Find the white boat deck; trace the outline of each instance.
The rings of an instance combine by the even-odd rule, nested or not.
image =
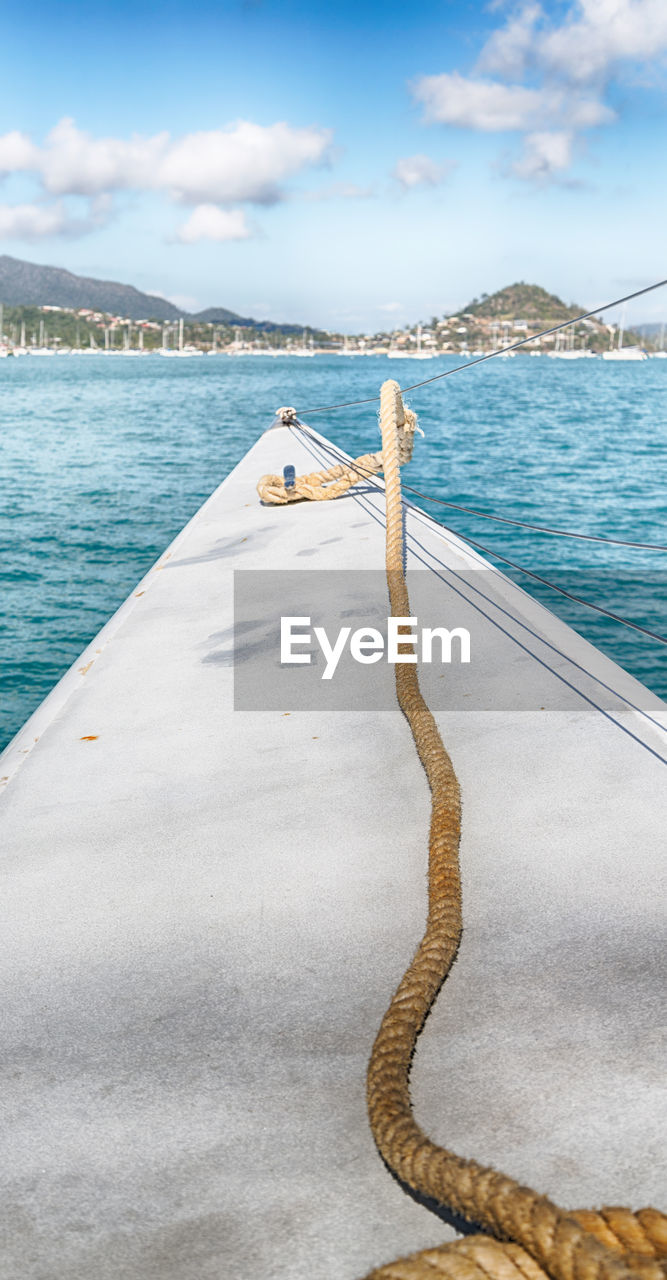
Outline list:
[[[408,728],[398,710],[233,711],[233,569],[383,569],[382,495],[361,491],[334,502],[265,509],[254,492],[258,476],[290,463],[311,472],[313,447],[283,428],[267,432],[183,532],[1,757],[0,837],[4,862],[2,975],[4,1151],[0,1207],[1,1273],[26,1280],[357,1280],[377,1264],[452,1236],[452,1228],[410,1198],[389,1175],[375,1151],[365,1118],[365,1065],[380,1017],[423,929],[429,796]],[[472,675],[461,667],[447,673],[453,709],[436,711],[463,790],[464,938],[459,958],[420,1041],[412,1078],[417,1117],[433,1139],[528,1182],[566,1207],[663,1204],[666,1173],[659,961],[664,952],[665,707],[495,571],[484,575],[486,601],[429,574],[432,616],[468,625],[485,659],[477,675],[496,710],[465,710]],[[407,515],[411,567],[440,562],[467,576],[484,562],[413,510]],[[510,670],[520,709],[503,711],[503,685]],[[603,690],[600,679],[642,711]]]

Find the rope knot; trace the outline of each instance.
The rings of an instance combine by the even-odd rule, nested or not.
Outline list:
[[[282,407],[275,410],[276,417],[285,425],[291,425],[296,423],[296,409],[293,407]]]
[[[314,501],[330,500],[342,496],[350,487],[384,470],[382,452],[375,452],[349,461],[345,460],[321,471],[301,476],[290,477],[290,482],[286,484],[284,476],[268,474],[260,478],[256,488],[261,499],[265,504],[285,505],[290,502],[305,500]],[[394,438],[398,453],[398,466],[405,466],[411,459],[416,431],[423,435],[417,424],[417,415],[403,405],[398,384],[393,383],[396,399],[396,418]],[[276,419],[286,426],[300,426],[295,407],[282,407],[276,410]]]

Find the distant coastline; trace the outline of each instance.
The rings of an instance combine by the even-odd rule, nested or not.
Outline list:
[[[424,358],[438,354],[481,354],[525,340],[527,351],[559,355],[600,354],[618,345],[619,327],[596,317],[576,323],[563,333],[541,339],[536,336],[543,330],[580,315],[587,308],[567,303],[539,286],[520,282],[473,300],[455,314],[436,316],[399,328],[350,335],[312,327],[244,317],[221,306],[193,314],[183,312],[163,298],[142,293],[131,286],[77,276],[61,269],[33,264],[0,255],[0,355],[98,352],[132,354],[159,352],[164,355],[229,354],[289,354],[307,356],[318,353],[375,354]],[[656,325],[625,333],[625,344],[643,346],[650,354],[665,348],[665,326]]]

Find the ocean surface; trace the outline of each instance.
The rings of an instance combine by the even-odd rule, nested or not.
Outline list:
[[[396,378],[405,386],[453,366],[450,356],[423,363],[374,357],[224,357],[180,360],[58,356],[0,360],[0,587],[0,748],[9,740],[189,518],[271,420],[277,405],[292,404],[323,434],[355,455],[380,448],[375,404],[308,416],[308,408],[376,395],[384,378]],[[564,361],[521,356],[490,361],[408,395],[425,434],[403,479],[431,496],[534,523],[633,540],[667,543],[667,361],[615,364],[596,360]],[[415,501],[451,528],[583,596],[664,635],[667,631],[667,554],[550,537]],[[541,600],[656,692],[667,698],[666,646],[590,612],[501,565]]]

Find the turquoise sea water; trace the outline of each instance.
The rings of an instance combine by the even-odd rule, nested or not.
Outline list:
[[[447,356],[430,362],[388,361],[381,357],[142,359],[92,357],[14,358],[0,361],[0,521],[2,612],[0,623],[0,747],[7,742],[191,515],[270,422],[275,406],[292,403],[300,409],[376,394],[383,379],[394,376],[405,386],[454,364]],[[431,495],[532,522],[643,541],[667,543],[667,361],[622,364],[521,358],[491,361],[409,395],[425,432],[404,479]],[[535,570],[664,634],[667,555],[546,537],[421,504],[445,523]],[[582,609],[524,579],[521,583],[655,691],[667,697],[666,647]],[[312,426],[355,455],[380,447],[374,405],[311,416]]]

